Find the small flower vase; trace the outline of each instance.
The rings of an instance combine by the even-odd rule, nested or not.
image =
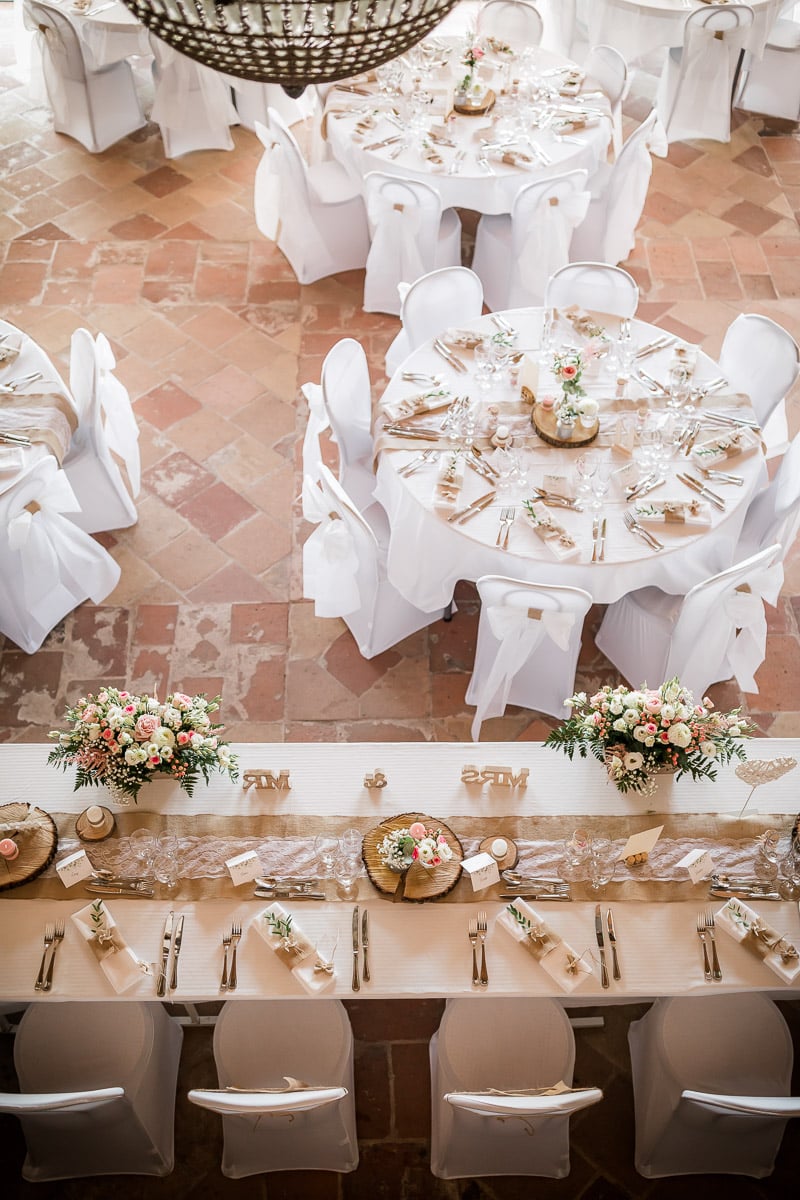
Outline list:
[[[468,107],[480,107],[485,96],[486,88],[476,68],[462,79],[457,91],[457,97],[459,104]]]
[[[565,396],[563,401],[557,412],[556,436],[561,439],[568,440],[572,435],[575,425],[575,417],[568,411],[566,411],[566,406],[569,402]]]

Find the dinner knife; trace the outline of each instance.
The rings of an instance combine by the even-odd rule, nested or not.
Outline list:
[[[152,897],[154,893],[154,888],[140,885],[136,886],[117,884],[99,884],[84,884],[84,890],[90,894],[99,895],[116,895],[124,897]]]
[[[157,982],[156,992],[157,996],[162,997],[166,994],[167,978],[167,968],[172,941],[174,913],[171,909],[165,922],[162,941],[162,952],[161,967]]]
[[[353,991],[357,993],[360,989],[359,968],[359,906],[356,905],[353,912],[352,923],[353,965],[352,983],[351,986]]]
[[[618,958],[616,944],[616,938],[613,914],[610,908],[607,911],[607,923],[608,935],[612,953],[612,962],[613,978],[618,981],[621,980],[621,975]]]
[[[181,914],[178,919],[173,941],[172,973],[170,983],[170,990],[175,990],[178,986],[178,960],[181,948],[185,916]]]
[[[325,893],[308,891],[300,889],[266,888],[255,888],[253,895],[259,898],[272,899],[289,899],[293,901],[301,900],[310,900],[321,901],[327,898]]]
[[[572,897],[570,893],[561,891],[528,891],[519,888],[514,891],[507,893],[501,893],[498,899],[509,900],[519,899],[545,901],[561,901],[572,902]]]
[[[607,529],[607,518],[604,517],[601,522],[600,531],[600,538],[598,558],[601,563],[605,558],[605,549]]]
[[[726,506],[724,499],[717,494],[706,487],[692,476],[683,474],[679,472],[676,476],[679,480],[711,503],[720,510],[724,511]]]
[[[596,939],[600,954],[601,972],[601,983],[603,988],[606,989],[610,986],[605,954],[603,926],[601,910],[600,904],[598,903],[595,910],[595,925]]]
[[[433,349],[454,369],[461,373],[468,373],[468,368],[461,360],[450,351],[440,339],[436,338],[433,341]]]
[[[480,512],[494,500],[496,493],[492,490],[470,504],[466,507],[450,515],[447,519],[448,523],[461,523]]]
[[[368,910],[365,909],[362,916],[362,923],[361,927],[362,933],[363,959],[363,978],[364,982],[370,982],[370,974],[368,956],[369,937],[368,922]]]

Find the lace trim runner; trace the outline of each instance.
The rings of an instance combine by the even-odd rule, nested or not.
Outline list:
[[[490,834],[513,839],[519,850],[518,872],[555,878],[563,856],[563,843],[579,825],[592,835],[610,836],[620,851],[631,834],[662,824],[665,828],[647,862],[631,868],[621,861],[604,895],[615,899],[684,900],[707,893],[707,884],[691,885],[686,870],[676,865],[692,848],[710,851],[717,869],[732,874],[752,874],[757,848],[756,837],[768,827],[790,832],[790,816],[757,814],[739,819],[720,814],[658,816],[652,815],[628,817],[563,816],[478,818],[471,816],[446,818],[460,837],[466,856],[476,853],[480,842]],[[235,890],[225,866],[226,860],[251,849],[258,854],[264,874],[314,877],[318,870],[313,847],[314,836],[320,832],[340,833],[355,826],[367,833],[364,823],[345,817],[322,817],[313,819],[313,836],[307,833],[309,817],[221,817],[214,814],[167,818],[150,813],[117,815],[117,835],[90,845],[76,839],[74,814],[53,814],[59,830],[58,860],[84,847],[94,868],[132,876],[143,875],[142,865],[132,852],[130,833],[141,827],[176,836],[181,880],[171,895],[185,900],[250,895],[249,885]],[[68,898],[52,864],[37,880],[14,892],[20,897]],[[470,901],[473,895],[469,882],[463,879],[445,901]],[[488,901],[511,888],[503,883],[480,894]],[[572,884],[575,899],[591,897],[588,885]],[[337,899],[335,886],[327,885],[328,900]]]

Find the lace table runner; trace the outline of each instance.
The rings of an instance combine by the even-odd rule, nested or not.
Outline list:
[[[620,851],[630,835],[663,824],[665,828],[647,862],[632,868],[619,861],[614,881],[604,890],[604,896],[629,900],[684,900],[707,893],[707,883],[691,885],[686,869],[676,865],[692,848],[710,851],[717,870],[733,874],[752,874],[757,848],[756,837],[769,827],[789,833],[792,819],[788,816],[758,813],[741,819],[723,814],[640,815],[629,817],[560,816],[479,818],[468,816],[445,818],[461,840],[466,856],[476,853],[480,842],[490,835],[515,840],[519,851],[518,872],[555,878],[563,856],[563,844],[579,824],[589,835],[610,837]],[[349,828],[357,828],[364,834],[375,824],[345,816],[310,819],[306,816],[251,817],[204,814],[184,817],[130,812],[117,815],[115,835],[95,844],[77,840],[74,814],[52,813],[59,830],[58,860],[83,847],[95,869],[107,869],[121,875],[142,875],[142,865],[132,852],[130,836],[134,829],[147,828],[157,835],[167,833],[177,837],[181,880],[171,895],[183,899],[222,898],[250,894],[249,884],[235,890],[225,866],[226,860],[251,849],[258,854],[264,873],[314,877],[318,870],[313,847],[314,838],[320,831],[339,835]],[[52,865],[37,880],[13,891],[14,898],[69,898]],[[464,878],[442,902],[468,902],[473,894],[469,881]],[[512,888],[503,883],[480,893],[487,901]],[[572,884],[575,899],[592,897],[588,884]],[[335,886],[328,884],[329,899],[336,899]]]

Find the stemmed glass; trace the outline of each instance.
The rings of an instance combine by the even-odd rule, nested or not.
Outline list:
[[[318,834],[314,840],[314,851],[320,866],[320,874],[325,877],[331,877],[333,873],[334,863],[340,847],[339,840],[336,836],[327,834]]]
[[[133,856],[139,864],[143,873],[150,874],[158,851],[158,843],[155,835],[150,829],[140,828],[132,832],[129,839],[130,850]]]
[[[754,872],[757,878],[769,881],[776,879],[778,872],[778,866],[781,855],[781,834],[779,830],[768,829],[758,839],[758,848],[754,866]]]
[[[597,892],[612,880],[616,871],[617,853],[615,847],[609,838],[592,838],[591,849],[588,862],[589,879],[592,890]]]
[[[563,857],[558,869],[559,876],[566,882],[578,882],[586,879],[588,874],[592,840],[584,830],[578,829],[563,843]]]
[[[780,860],[779,873],[779,892],[784,899],[793,900],[800,899],[800,838],[790,843],[788,851]]]
[[[588,497],[592,491],[592,479],[595,473],[597,465],[596,461],[591,455],[583,454],[578,457],[575,463],[575,468],[577,479],[577,485],[576,490],[580,496]]]
[[[592,494],[591,509],[597,513],[602,510],[604,500],[610,490],[611,472],[611,464],[604,462],[598,462],[591,478],[591,490]]]
[[[360,859],[351,855],[340,855],[335,859],[333,872],[339,893],[345,898],[350,898],[356,894],[358,889],[358,880],[362,873],[362,864]]]
[[[491,342],[483,339],[476,344],[473,353],[473,360],[475,368],[475,379],[479,389],[486,392],[490,391],[493,383],[494,367],[494,359],[491,347]]]

